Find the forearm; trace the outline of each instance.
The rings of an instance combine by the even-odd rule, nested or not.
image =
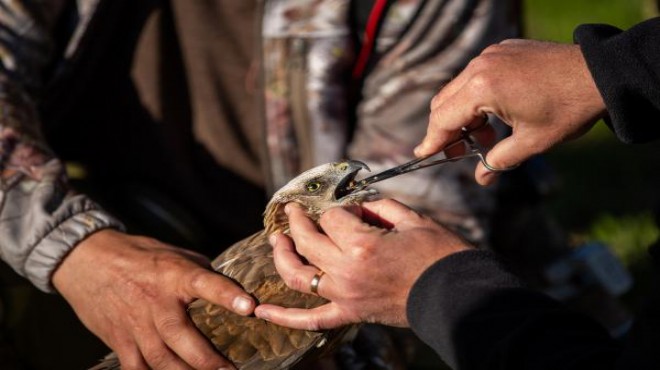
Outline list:
[[[621,141],[630,143],[651,141],[660,137],[660,64],[660,53],[657,48],[660,43],[660,17],[639,24],[625,32],[612,26],[602,25],[582,25],[575,30],[574,39],[580,46],[587,62],[590,71],[605,102],[609,115],[607,121]]]
[[[414,331],[455,369],[580,369],[600,364],[603,369],[615,367],[613,360],[619,355],[619,348],[603,329],[587,318],[572,312],[560,304],[539,293],[526,289],[516,277],[508,272],[490,253],[482,251],[469,251],[456,254],[441,260],[425,272],[415,284],[408,299],[408,319]]]

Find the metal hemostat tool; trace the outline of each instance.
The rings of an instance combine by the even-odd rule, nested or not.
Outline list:
[[[473,128],[463,128],[459,138],[449,143],[445,148],[445,150],[463,142],[466,147],[466,153],[461,155],[433,160],[428,160],[438,154],[421,157],[408,162],[373,175],[358,181],[354,181],[348,186],[347,190],[353,191],[362,189],[372,184],[397,176],[424,168],[462,160],[469,158],[477,157],[486,168],[493,172],[503,172],[512,170],[519,166],[514,166],[503,168],[498,168],[491,165],[487,162],[485,157],[486,153],[482,146],[472,137],[472,133],[482,129],[488,125],[488,121],[486,119],[483,124]]]

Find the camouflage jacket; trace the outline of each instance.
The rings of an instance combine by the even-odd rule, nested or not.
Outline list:
[[[518,0],[402,0],[394,2],[385,15],[376,43],[376,52],[382,55],[363,78],[362,97],[355,113],[339,98],[348,93],[344,78],[355,64],[348,19],[349,0],[261,0],[261,47],[263,124],[266,132],[265,148],[267,188],[276,189],[297,173],[310,166],[348,156],[365,161],[376,171],[409,159],[413,148],[425,133],[429,101],[439,88],[487,45],[518,35]],[[75,193],[68,187],[65,167],[45,142],[37,109],[43,88],[69,66],[75,65],[76,58],[99,30],[97,15],[109,0],[2,0],[0,5],[0,254],[4,261],[42,290],[53,291],[50,279],[53,271],[72,248],[89,234],[104,228],[122,228],[122,224],[85,195]],[[382,192],[465,230],[467,235],[476,240],[484,238],[483,219],[493,207],[493,194],[471,182],[473,163],[418,172],[383,185]],[[64,15],[74,20],[65,40],[56,42],[55,27]]]

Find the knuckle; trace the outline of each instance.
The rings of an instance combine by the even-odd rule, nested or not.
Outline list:
[[[372,233],[364,234],[357,237],[355,241],[356,245],[362,248],[364,252],[372,253],[381,241],[380,238],[380,234],[384,231],[380,231]]]
[[[295,284],[294,279],[295,281],[295,273],[292,272],[286,269],[278,268],[278,272],[281,278],[284,282],[289,288],[295,289],[294,284]]]
[[[355,289],[351,289],[356,287],[361,284],[360,280],[364,278],[363,274],[358,272],[352,269],[345,272],[343,278],[349,288],[345,292],[341,293],[346,297],[350,297],[355,298]]]
[[[163,349],[158,350],[153,350],[143,354],[151,369],[165,369],[173,360],[172,356]]]
[[[502,48],[502,44],[500,43],[496,43],[488,46],[483,50],[481,54],[484,55],[500,52]]]
[[[353,248],[352,247],[351,254],[353,259],[359,263],[369,260],[373,254],[373,248],[370,244],[360,243]]]
[[[131,354],[124,354],[119,352],[117,352],[120,364],[122,369],[127,370],[147,370],[143,361],[141,357],[136,353],[131,352]]]
[[[197,354],[191,354],[189,358],[187,359],[187,363],[195,369],[205,369],[214,370],[218,369],[221,365],[216,361],[208,357]]]
[[[172,316],[168,316],[168,317],[161,319],[155,324],[160,334],[164,337],[171,340],[175,340],[180,338],[182,330],[181,329],[185,324],[180,318]]]
[[[288,274],[288,279],[285,279],[285,283],[291,288],[298,291],[304,292],[309,290],[309,286],[310,282],[305,280],[301,274]]]
[[[198,292],[205,291],[209,287],[208,280],[208,274],[206,270],[200,270],[195,271],[190,274],[189,281],[189,288],[194,292]]]
[[[141,236],[137,235],[139,236],[134,236],[136,243],[139,245],[145,246],[159,251],[162,252],[166,250],[165,245],[158,240],[154,238],[146,236]]]
[[[490,72],[489,69],[485,69],[477,73],[471,78],[469,86],[476,92],[480,93],[481,92],[487,92],[494,91],[496,82],[496,80]]]
[[[303,280],[302,276],[297,273],[292,271],[278,270],[279,275],[287,286],[292,289],[298,291],[303,291],[304,288],[306,288],[306,284]]]
[[[294,249],[297,254],[304,256],[306,251],[307,251],[306,247],[313,244],[313,240],[314,240],[313,236],[306,234],[300,234],[298,235],[297,236],[296,242],[293,246],[292,244],[293,251]]]
[[[486,54],[482,53],[482,54],[468,62],[463,73],[468,74],[468,76],[474,75],[474,74],[479,72],[481,70],[485,60],[488,58],[488,54]]]
[[[432,109],[429,114],[428,118],[431,125],[433,125],[435,129],[441,128],[437,126],[442,120],[442,116],[443,118],[441,111],[438,109]]]
[[[353,246],[349,252],[352,259],[358,263],[362,263],[370,258],[373,251],[372,244],[373,246],[372,238],[367,235],[356,235],[353,241]]]
[[[366,258],[364,249],[360,246],[357,246],[351,250],[350,253],[352,260],[358,262],[356,263],[360,263],[366,260],[368,258]]]
[[[495,67],[493,66],[497,63],[498,57],[495,52],[491,51],[490,53],[480,55],[480,56],[474,59],[468,64],[471,69],[473,74],[472,78],[485,72],[489,71]],[[497,47],[499,48],[499,46],[491,46],[492,48]]]

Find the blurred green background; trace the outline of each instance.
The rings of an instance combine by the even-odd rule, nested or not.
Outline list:
[[[644,276],[648,271],[646,250],[658,237],[660,233],[654,221],[652,211],[660,207],[660,144],[626,145],[619,142],[603,122],[599,122],[591,132],[577,141],[560,146],[545,156],[557,175],[557,187],[546,203],[559,222],[569,232],[575,244],[590,240],[599,240],[608,244],[623,261],[636,278],[636,289],[627,297],[629,302],[643,286]],[[656,0],[525,0],[525,36],[530,38],[563,42],[571,42],[573,28],[582,23],[605,23],[626,29],[642,20],[658,15]]]

